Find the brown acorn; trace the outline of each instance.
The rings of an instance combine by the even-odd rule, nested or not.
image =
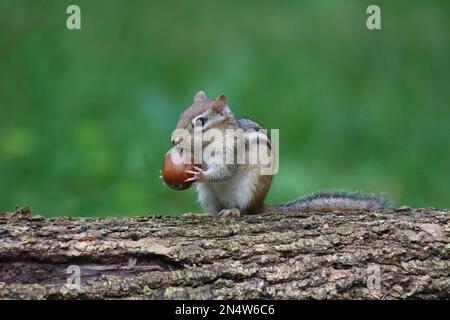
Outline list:
[[[186,170],[192,170],[193,162],[193,154],[189,148],[175,146],[165,154],[162,166],[162,177],[164,181],[167,185],[173,189],[178,190],[184,190],[190,188],[193,182],[191,181],[186,182],[186,180],[192,177],[192,174],[186,173]]]

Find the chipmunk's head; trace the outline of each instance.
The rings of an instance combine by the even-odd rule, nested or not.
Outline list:
[[[200,91],[195,94],[193,104],[182,113],[178,121],[176,129],[185,129],[192,133],[194,129],[200,129],[204,132],[212,128],[225,128],[234,122],[234,117],[230,109],[227,104],[225,95],[221,94],[215,99],[209,99],[204,91]],[[181,141],[181,137],[173,134],[172,139],[172,143],[175,145]]]

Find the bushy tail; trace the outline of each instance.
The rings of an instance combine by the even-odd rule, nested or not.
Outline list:
[[[316,210],[319,211],[346,210],[379,210],[388,208],[392,206],[391,201],[384,196],[379,194],[366,194],[358,191],[354,192],[337,190],[338,191],[320,191],[297,199],[287,203],[268,206],[265,211],[289,212],[312,211]]]

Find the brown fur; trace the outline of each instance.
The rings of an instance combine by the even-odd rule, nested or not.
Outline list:
[[[186,129],[190,125],[192,120],[197,116],[205,112],[211,107],[215,108],[220,108],[226,105],[226,97],[222,94],[218,96],[215,100],[207,98],[203,91],[199,91],[194,98],[193,104],[189,107],[181,114],[177,124],[177,129]]]
[[[241,213],[245,214],[258,214],[264,212],[265,208],[264,201],[266,197],[270,187],[273,176],[269,175],[260,175],[256,184],[257,185],[257,189],[252,198],[250,202],[248,207]]]

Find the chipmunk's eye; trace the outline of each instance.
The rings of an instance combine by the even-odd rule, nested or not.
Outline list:
[[[199,126],[203,127],[207,121],[207,118],[205,117],[199,117],[197,118],[196,118],[195,122],[195,126]]]

